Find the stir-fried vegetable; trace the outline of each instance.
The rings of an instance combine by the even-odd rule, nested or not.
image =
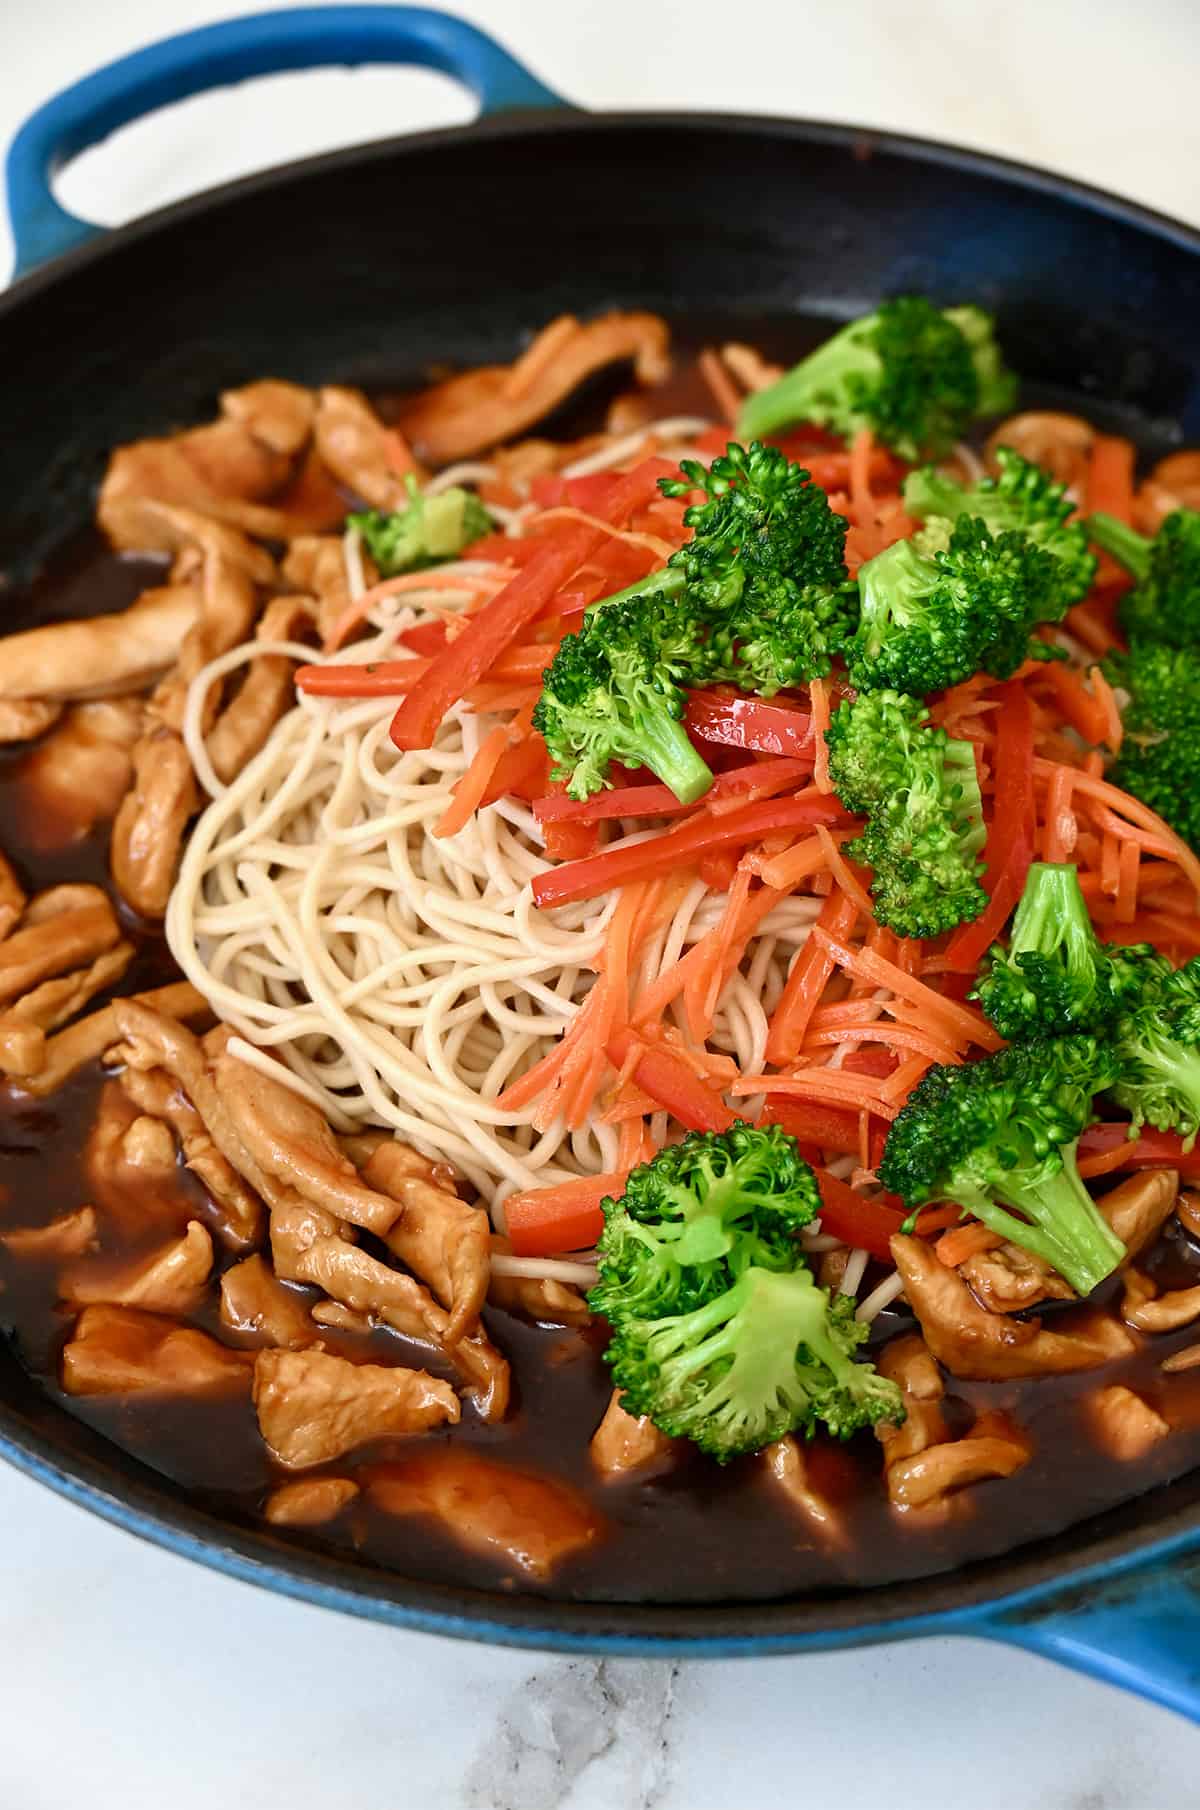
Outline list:
[[[387,578],[458,557],[466,547],[492,530],[493,519],[474,493],[456,485],[430,496],[422,493],[411,473],[404,479],[410,500],[401,511],[371,510],[348,516],[348,524],[357,529],[382,578]]]

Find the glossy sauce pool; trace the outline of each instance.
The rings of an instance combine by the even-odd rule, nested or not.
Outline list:
[[[1034,1450],[1029,1464],[1011,1479],[976,1484],[954,1498],[949,1513],[901,1514],[887,1504],[879,1448],[870,1434],[842,1446],[818,1440],[810,1450],[810,1480],[837,1508],[839,1538],[817,1535],[753,1458],[723,1469],[693,1454],[648,1478],[611,1484],[596,1477],[587,1447],[609,1397],[600,1327],[583,1332],[539,1327],[489,1309],[488,1330],[514,1366],[514,1404],[504,1425],[488,1427],[465,1402],[461,1426],[420,1440],[368,1447],[328,1468],[339,1477],[442,1443],[569,1484],[589,1498],[601,1522],[601,1535],[544,1581],[531,1581],[508,1562],[463,1551],[448,1530],[423,1519],[390,1517],[360,1497],[323,1529],[290,1534],[304,1543],[348,1547],[415,1579],[523,1589],[577,1599],[673,1602],[759,1599],[922,1576],[1047,1535],[1200,1465],[1200,1369],[1163,1377],[1162,1357],[1200,1337],[1195,1329],[1147,1342],[1138,1355],[1094,1373],[1015,1384],[949,1384],[948,1419],[965,1429],[975,1409],[1004,1408],[1026,1432]],[[0,1246],[0,1329],[43,1389],[115,1443],[220,1508],[254,1516],[284,1476],[265,1452],[249,1399],[67,1398],[59,1387],[59,1355],[73,1319],[57,1300],[60,1264],[11,1257]],[[0,1096],[0,1228],[42,1224],[90,1199],[81,1157],[105,1077],[94,1067],[44,1103]],[[162,570],[150,562],[115,560],[84,536],[8,615],[13,626],[124,607]],[[104,840],[41,850],[18,750],[0,754],[0,842],[30,892],[65,879],[106,879]],[[1127,1382],[1166,1414],[1173,1432],[1142,1460],[1122,1464],[1097,1449],[1084,1400],[1112,1380]],[[120,1231],[101,1213],[105,1252],[129,1254],[161,1242],[171,1226],[204,1214],[204,1195],[182,1168],[174,1196],[142,1229]],[[384,1332],[326,1339],[346,1356],[429,1365],[428,1352]],[[1167,1287],[1200,1281],[1200,1252],[1177,1227],[1154,1256]],[[162,983],[172,968],[159,935],[140,932],[140,953],[121,990]],[[240,1343],[218,1323],[216,1283],[193,1321],[228,1344]],[[674,409],[697,406],[686,386],[671,402]]]

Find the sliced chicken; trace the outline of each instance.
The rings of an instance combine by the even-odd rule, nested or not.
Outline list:
[[[1193,1239],[1200,1241],[1200,1194],[1189,1190],[1180,1193],[1176,1207],[1177,1216],[1180,1223]]]
[[[287,1468],[301,1469],[328,1462],[368,1442],[382,1438],[410,1437],[460,1418],[458,1398],[448,1384],[421,1371],[356,1364],[319,1350],[293,1351],[265,1349],[255,1359],[253,1398],[263,1439],[277,1460]]]
[[[315,1302],[311,1310],[311,1321],[318,1327],[344,1333],[357,1338],[368,1337],[376,1328],[376,1322],[370,1314],[350,1308],[339,1301],[324,1298]]]
[[[335,625],[352,602],[341,537],[305,536],[296,539],[291,543],[281,569],[284,581],[299,591],[316,599],[318,631],[323,643],[328,639]],[[368,580],[374,575],[372,567]]]
[[[1113,1385],[1097,1391],[1086,1404],[1097,1440],[1112,1457],[1125,1462],[1140,1460],[1171,1431],[1169,1423],[1139,1395],[1123,1385]]]
[[[44,1097],[54,1092],[89,1061],[99,1060],[120,1035],[116,1012],[119,1003],[140,1003],[164,1017],[196,1022],[212,1016],[206,999],[189,982],[178,982],[134,997],[134,1001],[112,1002],[86,1018],[79,1020],[47,1041],[44,1061],[36,1074],[21,1079],[22,1090],[37,1097]]]
[[[919,1321],[931,1353],[956,1376],[985,1380],[1000,1380],[1043,1374],[1066,1373],[1098,1367],[1136,1349],[1132,1336],[1108,1316],[1097,1313],[1076,1323],[1070,1332],[1045,1331],[1037,1319],[1022,1321],[989,1311],[978,1302],[957,1272],[946,1267],[924,1240],[896,1234],[891,1241],[893,1257],[904,1280],[906,1297]]]
[[[203,1297],[213,1261],[212,1239],[204,1227],[195,1220],[189,1222],[183,1236],[139,1259],[86,1258],[65,1270],[59,1281],[63,1297],[75,1305],[106,1304],[180,1316],[193,1312]]]
[[[1097,1201],[1097,1208],[1127,1248],[1121,1267],[1125,1268],[1155,1240],[1177,1202],[1179,1189],[1179,1173],[1170,1169],[1145,1169],[1131,1176]]]
[[[123,940],[110,900],[97,888],[88,888],[91,898],[79,899],[75,888],[63,909],[53,908],[39,913],[28,907],[21,927],[0,942],[0,1005],[8,1005],[49,979],[90,964]]]
[[[761,1463],[772,1484],[807,1523],[827,1541],[841,1543],[846,1537],[845,1527],[833,1504],[813,1486],[809,1474],[808,1456],[795,1436],[789,1435],[767,1447],[762,1454]]]
[[[603,1531],[603,1522],[583,1497],[558,1480],[515,1469],[472,1452],[448,1447],[415,1455],[401,1462],[373,1467],[366,1486],[372,1504],[392,1515],[428,1517],[468,1551],[506,1561],[524,1575],[544,1580],[567,1557],[593,1543]]]
[[[0,1014],[0,1072],[19,1079],[38,1075],[46,1064],[47,1034],[70,1020],[99,993],[116,984],[131,963],[136,952],[134,943],[123,939],[86,966],[70,974],[42,982]]]
[[[0,939],[5,938],[18,922],[26,906],[26,895],[7,857],[0,851]]]
[[[214,770],[221,781],[228,784],[265,744],[274,726],[295,702],[293,679],[296,662],[281,654],[262,654],[249,663],[241,687],[224,708],[208,735],[206,749]],[[256,638],[263,643],[311,639],[315,627],[316,611],[311,598],[285,595],[270,602],[256,629]]]
[[[28,838],[35,849],[44,850],[64,848],[87,837],[99,823],[112,820],[131,782],[133,771],[132,750],[142,731],[143,705],[139,698],[118,698],[71,705],[52,734],[27,756],[21,771],[23,814]]]
[[[360,1486],[353,1479],[343,1477],[321,1476],[310,1478],[299,1478],[281,1486],[272,1492],[263,1509],[265,1519],[273,1525],[307,1527],[322,1525],[336,1518],[348,1504],[360,1494]]]
[[[236,1251],[256,1245],[262,1237],[264,1214],[261,1201],[217,1147],[199,1113],[194,1108],[181,1086],[164,1070],[128,1068],[120,1077],[121,1088],[135,1105],[163,1123],[177,1139],[184,1163],[203,1185],[214,1206],[216,1228],[224,1244]]]
[[[12,1229],[0,1234],[0,1243],[14,1256],[41,1261],[79,1257],[98,1248],[98,1219],[94,1206],[88,1205],[60,1216],[43,1226]]]
[[[275,579],[275,564],[269,553],[238,528],[194,509],[136,496],[102,496],[96,517],[117,552],[166,553],[179,556],[174,574],[177,579],[194,575],[197,561],[210,556],[220,557],[243,570],[257,585],[270,585]]]
[[[251,633],[258,607],[256,587],[241,565],[219,553],[205,552],[198,577],[199,610],[183,642],[173,668],[157,687],[148,705],[149,724],[181,732],[191,680],[214,659],[247,641]],[[221,688],[209,686],[201,718],[201,727],[207,730],[218,711]]]
[[[225,1271],[221,1278],[221,1323],[231,1332],[255,1336],[271,1346],[300,1350],[313,1343],[316,1337],[308,1311],[308,1302],[302,1294],[279,1281],[261,1254],[254,1254]]]
[[[81,1313],[62,1355],[62,1387],[71,1396],[144,1393],[163,1395],[214,1395],[249,1390],[253,1376],[249,1354],[233,1352],[200,1330],[140,1310],[113,1306],[89,1306]]]
[[[1169,455],[1157,464],[1149,477],[1139,488],[1135,501],[1135,525],[1146,534],[1155,534],[1166,516],[1181,508],[1200,510],[1200,450],[1184,450]]]
[[[892,1468],[947,1440],[948,1429],[941,1405],[945,1392],[944,1383],[937,1363],[923,1339],[914,1334],[890,1340],[880,1355],[878,1366],[880,1373],[897,1383],[903,1394],[905,1417],[901,1423],[877,1423],[875,1434],[884,1449],[884,1461],[891,1499],[898,1500],[891,1488]],[[898,1483],[903,1474],[897,1472]]]
[[[146,919],[159,919],[165,914],[188,821],[199,806],[200,797],[186,749],[174,731],[161,726],[142,738],[134,749],[134,782],[120,807],[113,826],[110,850],[112,876],[125,902]]]
[[[388,432],[360,391],[328,385],[319,392],[314,432],[316,447],[328,471],[354,495],[377,508],[387,510],[403,508],[410,498],[402,476],[397,472],[391,452]]]
[[[386,1235],[387,1246],[396,1257],[426,1283],[450,1316],[444,1335],[452,1345],[476,1323],[488,1294],[490,1265],[490,1222],[485,1211],[462,1202],[453,1191],[434,1185],[429,1178],[433,1165],[394,1139],[378,1139],[362,1164],[362,1179],[371,1187],[401,1203],[402,1211]],[[362,1157],[368,1139],[346,1141],[351,1157]]]
[[[1160,1294],[1154,1279],[1131,1267],[1126,1273],[1122,1316],[1126,1324],[1141,1332],[1164,1333],[1178,1330],[1200,1318],[1200,1286],[1167,1291]]]
[[[315,413],[315,398],[310,390],[290,382],[277,379],[263,379],[222,393],[220,399],[222,413],[245,429],[257,443],[289,458],[301,452],[311,437]]]
[[[1017,1312],[1046,1299],[1073,1299],[1074,1292],[1068,1283],[1045,1261],[1013,1244],[1005,1243],[991,1250],[973,1255],[958,1266],[960,1273],[983,1304],[996,1313]]]
[[[66,701],[104,698],[139,691],[160,676],[174,661],[198,610],[198,597],[192,585],[171,585],[146,592],[125,611],[48,625],[0,638],[0,699]]]
[[[575,1287],[552,1278],[517,1276],[499,1273],[493,1268],[488,1285],[488,1301],[493,1305],[541,1324],[580,1327],[590,1323],[591,1314],[585,1298]],[[492,1254],[511,1255],[511,1242],[506,1238],[493,1234],[490,1241]]]
[[[83,1170],[91,1200],[106,1219],[118,1227],[125,1241],[144,1244],[147,1233],[180,1234],[197,1210],[184,1183],[168,1132],[166,1148],[151,1152],[135,1130],[141,1116],[115,1081],[108,1081],[101,1089],[94,1118],[83,1152]]]
[[[0,699],[0,744],[8,745],[32,740],[43,735],[60,720],[65,706],[61,703],[33,698]]]
[[[122,1137],[121,1144],[124,1161],[132,1167],[160,1180],[172,1176],[176,1166],[175,1142],[169,1127],[159,1119],[144,1114],[133,1120]]]
[[[352,1243],[346,1237],[347,1228],[322,1209],[298,1200],[294,1205],[275,1204],[271,1213],[271,1242],[275,1272],[283,1279],[315,1284],[335,1301],[435,1350],[443,1361],[450,1363],[468,1385],[483,1419],[501,1421],[507,1410],[510,1386],[509,1365],[481,1328],[451,1345],[446,1338],[450,1318],[417,1279],[394,1269]]]
[[[665,322],[652,314],[611,312],[585,325],[570,315],[561,316],[547,326],[512,365],[478,368],[433,386],[416,397],[401,411],[400,426],[420,457],[435,467],[468,457],[490,447],[515,438],[552,411],[593,374],[607,366],[632,361],[638,383],[648,386],[662,381],[670,370],[669,333]]]
[[[633,1474],[644,1474],[647,1470],[660,1469],[671,1462],[676,1448],[675,1442],[659,1430],[648,1417],[631,1415],[621,1405],[619,1391],[614,1390],[603,1417],[590,1442],[589,1451],[592,1464],[605,1480],[616,1481]]]
[[[927,1447],[916,1455],[888,1463],[888,1484],[891,1501],[901,1509],[924,1508],[942,1500],[946,1495],[981,1480],[1011,1476],[1028,1462],[1032,1452],[1028,1440],[1008,1417],[999,1413],[980,1414],[970,1434],[959,1439]]]

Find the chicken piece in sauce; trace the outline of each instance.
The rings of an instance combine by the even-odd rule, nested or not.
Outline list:
[[[302,1351],[262,1350],[255,1359],[253,1398],[263,1439],[276,1459],[287,1468],[301,1469],[329,1462],[375,1439],[413,1436],[459,1418],[461,1408],[451,1386],[423,1371],[375,1365],[358,1365],[315,1348]]]

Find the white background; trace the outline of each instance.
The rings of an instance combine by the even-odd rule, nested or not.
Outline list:
[[[853,1654],[715,1665],[572,1661],[467,1647],[360,1624],[260,1594],[138,1544],[0,1468],[0,1810],[213,1810],[213,1806],[275,1810],[643,1810],[730,1810],[777,1804],[815,1810],[958,1810],[1193,1810],[1200,1798],[1200,1732],[1164,1713],[1040,1661],[981,1643],[932,1641]],[[459,10],[504,38],[553,87],[588,106],[706,108],[823,116],[926,133],[1044,163],[1200,222],[1200,3],[1181,0],[618,0],[459,0]],[[318,149],[468,117],[469,105],[450,83],[428,75],[367,72],[286,78],[187,104],[86,156],[63,178],[62,193],[78,211],[111,223],[215,181]],[[106,60],[164,33],[222,16],[203,0],[0,0],[0,141],[48,94]],[[0,269],[7,268],[8,236],[0,226]]]

